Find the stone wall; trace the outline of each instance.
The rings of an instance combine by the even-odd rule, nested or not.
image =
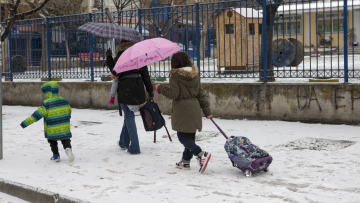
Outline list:
[[[289,121],[316,122],[325,123],[356,124],[360,124],[360,84],[319,84],[315,83],[293,84],[264,84],[260,83],[232,84],[227,83],[225,84],[203,84],[203,87],[207,94],[210,102],[213,116],[218,117],[232,119],[280,120]],[[117,105],[109,105],[108,103],[110,96],[111,82],[73,82],[69,83],[63,82],[59,82],[60,95],[67,99],[73,108],[113,109],[117,109]],[[10,105],[39,106],[45,98],[40,89],[43,82],[4,82],[2,87],[3,89],[3,105]],[[155,93],[155,100],[159,105],[162,112],[167,114],[171,113],[171,101],[162,96]]]

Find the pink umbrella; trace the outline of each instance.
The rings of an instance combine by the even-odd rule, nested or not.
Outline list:
[[[131,47],[124,51],[118,60],[113,70],[117,73],[125,72],[130,70],[137,69],[150,64],[160,61],[165,59],[171,55],[181,50],[181,48],[175,43],[163,38],[154,38],[152,39],[148,39],[137,43]]]

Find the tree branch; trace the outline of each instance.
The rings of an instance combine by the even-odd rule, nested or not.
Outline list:
[[[7,24],[4,30],[4,31],[1,36],[1,42],[5,41],[5,40],[10,32],[12,27],[16,20],[18,20],[25,16],[33,14],[41,10],[46,4],[49,0],[44,0],[44,1],[41,5],[34,9],[30,11],[24,13],[18,14],[17,13],[17,9],[19,5],[20,1],[21,0],[17,0],[15,5],[14,6],[12,11],[10,11],[11,15],[11,16],[6,22]]]
[[[48,2],[51,0],[44,0],[44,1],[41,5],[36,8],[32,10],[21,14],[16,14],[20,16],[25,16],[36,13],[37,12],[41,10],[47,3]]]
[[[17,13],[17,10],[20,3],[20,0],[17,0],[16,3],[13,8],[13,12],[16,13]]]

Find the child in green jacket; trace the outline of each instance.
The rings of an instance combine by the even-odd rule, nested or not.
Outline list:
[[[26,119],[20,124],[23,129],[35,122],[41,120],[39,119],[44,118],[44,128],[45,138],[47,138],[54,156],[50,159],[59,163],[60,157],[57,144],[57,141],[61,141],[68,157],[70,162],[73,162],[75,158],[72,152],[71,141],[70,139],[72,136],[70,129],[71,108],[67,100],[59,96],[58,91],[59,93],[58,84],[54,81],[50,81],[41,86],[41,89],[45,95],[46,99],[42,104],[30,117]]]
[[[208,119],[212,118],[210,107],[207,97],[201,86],[200,78],[198,74],[198,68],[193,66],[191,59],[186,52],[178,52],[171,57],[171,67],[169,85],[164,85],[156,84],[157,91],[167,98],[173,100],[172,105],[172,113],[171,117],[172,129],[177,132],[178,138],[185,148],[183,153],[182,160],[175,165],[179,168],[186,169],[190,169],[190,161],[194,155],[195,155],[200,166],[199,172],[203,174],[211,157],[211,153],[202,150],[195,142],[195,137],[196,131],[202,131],[202,115],[204,114]]]

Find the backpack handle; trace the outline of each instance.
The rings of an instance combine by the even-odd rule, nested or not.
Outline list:
[[[228,138],[227,136],[220,127],[214,122],[213,118],[210,118],[210,119],[215,125],[223,135],[227,140]]]

